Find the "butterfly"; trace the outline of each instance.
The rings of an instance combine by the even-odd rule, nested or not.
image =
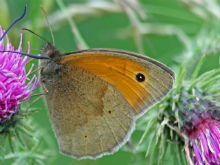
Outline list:
[[[135,126],[135,120],[141,116],[151,107],[158,102],[169,93],[173,86],[175,75],[173,71],[161,63],[148,57],[135,53],[127,51],[114,49],[91,49],[75,51],[63,54],[54,46],[49,42],[42,48],[42,56],[51,58],[40,63],[40,79],[42,87],[46,92],[45,99],[49,114],[59,145],[61,153],[80,159],[88,158],[95,159],[107,154],[114,153],[124,144],[128,141]]]

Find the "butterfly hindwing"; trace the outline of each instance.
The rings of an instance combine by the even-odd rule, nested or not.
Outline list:
[[[89,71],[77,66],[70,66],[66,67],[63,67],[59,76],[55,77],[50,81],[45,80],[44,84],[49,92],[45,97],[53,127],[60,146],[60,151],[63,153],[78,159],[87,158],[91,158],[95,159],[105,154],[109,154],[114,152],[127,141],[134,128],[134,117],[130,106],[127,101],[117,88]]]

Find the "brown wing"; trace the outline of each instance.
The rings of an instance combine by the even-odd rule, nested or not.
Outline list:
[[[51,121],[60,146],[60,151],[63,153],[78,159],[87,158],[91,158],[95,159],[102,156],[104,154],[109,154],[114,152],[127,141],[134,128],[134,123],[133,114],[130,106],[119,90],[109,83],[88,71],[77,66],[72,66],[62,70],[62,74],[56,79],[54,78],[50,81],[45,81],[44,84],[49,92],[45,97],[48,107]]]
[[[110,83],[116,87],[124,96],[131,106],[136,118],[139,117],[149,109],[153,105],[162,99],[171,89],[173,85],[174,81],[174,72],[170,69],[164,65],[154,60],[144,56],[138,54],[125,51],[116,50],[112,49],[90,49],[81,51],[71,52],[62,57],[61,63],[65,65],[72,66],[77,66],[89,71],[100,77],[104,80]],[[142,74],[146,79],[142,82],[137,80],[137,74]]]

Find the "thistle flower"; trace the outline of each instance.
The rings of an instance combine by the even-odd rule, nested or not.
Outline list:
[[[23,18],[26,12],[26,5],[23,12],[23,13],[11,23],[4,34],[0,25],[0,156],[3,160],[8,159],[17,158],[13,164],[44,164],[43,160],[48,157],[48,153],[43,151],[39,151],[41,142],[37,140],[40,136],[39,131],[35,132],[33,128],[29,125],[31,121],[29,115],[39,111],[40,109],[29,108],[42,97],[36,99],[30,104],[25,108],[23,103],[27,101],[32,95],[32,91],[36,88],[39,82],[35,75],[30,79],[28,77],[31,73],[34,65],[33,64],[29,70],[30,71],[26,71],[26,66],[28,62],[28,56],[38,59],[42,59],[43,58],[38,56],[29,54],[30,49],[30,45],[28,42],[28,52],[26,53],[22,52],[22,36],[21,34],[20,43],[18,49],[14,51],[14,46],[10,43],[8,38],[7,33],[12,26],[16,23]],[[10,148],[12,153],[6,151],[6,144],[8,144]],[[4,44],[3,39],[6,37],[7,42],[5,46]],[[30,138],[24,140],[23,136]],[[23,59],[21,54],[26,55]],[[17,142],[20,142],[19,148]]]
[[[190,145],[192,148],[194,153],[193,157],[195,165],[203,165],[207,164],[209,165],[220,164],[220,145],[219,147],[220,141],[220,108],[217,106],[211,101],[207,99],[204,100],[190,99],[190,104],[189,102],[185,103],[184,107],[188,107],[191,103],[192,108],[187,111],[183,109],[179,109],[180,115],[181,113],[180,118],[183,122],[182,126],[183,130],[189,139],[190,141]]]
[[[14,46],[13,47],[9,41],[7,34],[6,36],[7,40],[7,44],[5,46],[3,40],[0,41],[0,73],[1,71],[0,78],[0,123],[5,121],[8,117],[9,118],[18,111],[18,105],[19,105],[25,102],[31,97],[31,93],[37,86],[39,82],[34,74],[33,78],[31,80],[27,77],[31,72],[33,65],[27,74],[26,70],[26,66],[28,61],[28,57],[27,56],[23,58],[20,54],[16,53],[8,52],[2,52],[5,51],[14,51]],[[22,52],[22,34],[21,36],[19,48],[15,51],[20,52]],[[1,35],[2,37],[3,33],[1,26],[0,27],[0,37]],[[28,44],[28,54],[30,50],[30,44]]]

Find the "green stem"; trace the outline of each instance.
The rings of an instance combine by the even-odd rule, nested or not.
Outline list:
[[[68,11],[67,11],[65,6],[62,0],[56,0],[57,3],[63,12],[66,16],[69,23],[71,25],[72,31],[74,35],[74,37],[77,43],[79,43],[81,45],[82,49],[86,49],[90,48],[88,46],[82,37],[79,31],[78,30],[77,26],[75,24],[74,20],[72,19],[71,18],[69,15]]]

